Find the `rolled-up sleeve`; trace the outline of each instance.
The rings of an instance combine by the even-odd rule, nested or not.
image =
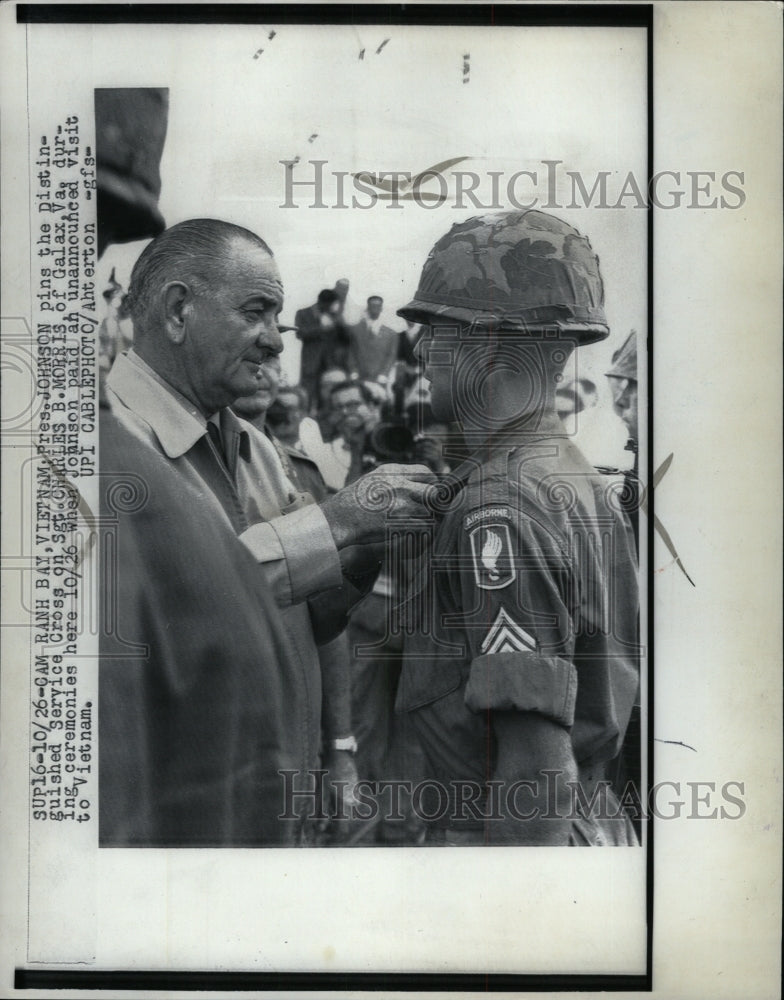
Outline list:
[[[343,585],[343,578],[337,549],[326,518],[317,505],[309,505],[269,521],[253,525],[240,535],[240,539],[262,566],[277,603],[281,607],[297,604],[323,591]]]
[[[534,652],[510,651],[481,655],[473,659],[465,692],[465,702],[468,708],[476,712],[492,709],[534,712],[541,714],[566,727],[573,725],[577,690],[577,672],[571,663],[557,656],[544,656]]]
[[[569,729],[574,722],[579,677],[573,659],[575,623],[569,605],[574,599],[570,561],[559,533],[533,507],[487,502],[468,515],[458,529],[461,564],[459,601],[462,607],[472,609],[470,620],[472,626],[466,633],[471,659],[464,697],[467,708],[473,712],[500,711],[535,713]]]

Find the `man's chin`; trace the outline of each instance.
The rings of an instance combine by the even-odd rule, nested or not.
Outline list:
[[[259,385],[255,381],[251,385],[247,382],[234,384],[232,388],[234,394],[231,405],[238,412],[242,406],[248,407],[249,412],[251,407],[255,410],[257,409],[255,402],[251,402],[251,398],[256,397],[259,390]],[[265,394],[262,398],[262,404],[258,409],[266,409],[270,401]]]
[[[243,406],[242,403],[248,401],[241,398],[233,404],[232,409],[242,418],[246,420],[251,421],[267,411],[267,406]]]

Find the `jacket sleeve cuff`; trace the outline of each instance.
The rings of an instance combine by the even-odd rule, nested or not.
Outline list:
[[[337,548],[325,517],[317,505],[312,504],[266,522],[253,525],[239,537],[259,563],[263,564],[268,572],[277,603],[281,606],[296,604],[319,592],[342,585],[343,579]]]
[[[550,657],[527,651],[511,651],[480,655],[472,661],[465,693],[465,702],[468,708],[476,712],[492,709],[525,711],[539,713],[566,727],[573,725],[577,687],[577,674],[573,664],[556,656]]]

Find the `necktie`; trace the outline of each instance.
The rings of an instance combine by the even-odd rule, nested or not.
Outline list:
[[[208,420],[207,429],[209,436],[219,455],[223,465],[227,467],[227,463],[220,431],[214,422]]]

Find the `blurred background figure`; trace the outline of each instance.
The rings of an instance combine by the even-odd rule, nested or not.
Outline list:
[[[340,316],[342,305],[339,295],[334,289],[323,289],[318,295],[316,303],[295,313],[295,324],[298,339],[302,342],[300,382],[308,393],[309,405],[314,411],[317,407],[317,391],[320,377],[326,370],[337,367],[346,370],[348,349],[348,333]]]
[[[381,420],[382,412],[388,401],[389,393],[387,386],[380,381],[375,381],[366,379],[361,381],[367,393],[367,401],[368,415],[366,419],[366,432],[371,432]]]
[[[628,435],[625,451],[633,455],[633,464],[624,472],[624,505],[632,525],[636,545],[639,551],[639,502],[641,494],[638,464],[638,395],[636,330],[632,330],[623,344],[612,356],[612,367],[606,374],[613,396],[613,408],[618,417],[622,420]]]
[[[334,435],[328,440],[320,461],[320,469],[328,486],[336,490],[356,480],[365,469],[365,457],[368,432],[378,419],[378,413],[372,394],[363,383],[355,380],[345,380],[333,387],[330,395],[332,416],[330,422]]]
[[[334,426],[335,412],[332,403],[331,395],[334,387],[347,380],[347,373],[341,368],[332,367],[324,371],[319,378],[317,397],[317,406],[315,410],[315,417],[324,440],[328,441],[337,433]]]
[[[399,360],[393,370],[391,382],[386,390],[379,421],[369,429],[366,451],[366,466],[391,462],[426,464],[434,472],[443,473],[449,470],[442,453],[446,426],[437,424],[431,410],[429,384],[418,372]],[[376,396],[380,387],[375,383]],[[369,388],[373,388],[373,383],[365,383]]]
[[[592,465],[607,463],[609,454],[606,423],[607,409],[603,410],[597,406],[599,400],[597,386],[592,380],[585,378],[571,380],[556,391],[556,410],[569,436]]]
[[[307,411],[307,399],[305,391],[300,386],[289,386],[282,384],[267,413],[267,425],[276,438],[289,447],[303,451],[302,443],[300,439],[300,428]]]
[[[625,509],[631,523],[637,552],[639,553],[639,506],[642,493],[642,486],[639,480],[638,451],[638,391],[637,336],[635,329],[630,334],[618,350],[613,353],[611,361],[612,366],[606,374],[613,396],[613,409],[625,426],[628,436],[625,450],[633,455],[633,465],[624,472],[624,486],[621,505]],[[637,789],[641,787],[640,747],[641,743],[641,701],[639,691],[632,712],[614,780],[616,787],[624,787],[630,780]],[[640,820],[635,825],[640,836]]]
[[[422,366],[421,360],[416,356],[415,349],[421,338],[422,332],[422,325],[407,319],[405,329],[398,334],[398,360],[404,362],[408,368],[419,370]]]
[[[279,356],[268,358],[260,367],[258,379],[259,385],[255,394],[238,398],[231,407],[234,411],[256,427],[270,437],[266,423],[266,416],[270,406],[274,402],[278,395],[281,383],[281,364]]]
[[[100,256],[109,244],[129,242],[155,236],[164,231],[165,223],[157,204],[161,190],[160,164],[168,123],[168,88],[99,88],[94,91],[96,138],[98,251]]]
[[[383,297],[376,295],[368,297],[366,311],[358,323],[349,328],[349,338],[350,344],[348,362],[350,372],[362,380],[387,380],[397,359],[399,344],[399,333],[385,324],[382,317],[383,305]]]
[[[612,368],[606,373],[613,395],[613,406],[616,413],[627,427],[630,442],[634,442],[633,450],[636,454],[638,438],[638,392],[636,331],[632,330],[624,343],[612,356]]]
[[[133,345],[133,326],[126,305],[126,291],[116,279],[113,267],[107,286],[102,294],[106,307],[106,312],[100,324],[98,333],[99,377],[100,399],[104,397],[105,380],[117,356]]]
[[[627,432],[612,406],[612,398],[607,386],[598,387],[594,381],[583,377],[566,382],[556,390],[556,411],[568,436],[593,466],[602,470],[622,471],[632,464],[632,457],[626,449]]]
[[[335,283],[334,290],[337,295],[340,302],[339,318],[347,327],[356,324],[361,319],[361,310],[351,297],[349,293],[350,283],[348,278],[341,278]]]
[[[254,395],[238,398],[231,408],[265,435],[274,444],[283,472],[295,486],[318,502],[324,499],[329,492],[320,473],[317,463],[304,452],[300,440],[300,425],[305,417],[304,404],[304,390],[298,387],[288,387],[282,384],[280,357],[275,357],[263,364],[259,388]]]

